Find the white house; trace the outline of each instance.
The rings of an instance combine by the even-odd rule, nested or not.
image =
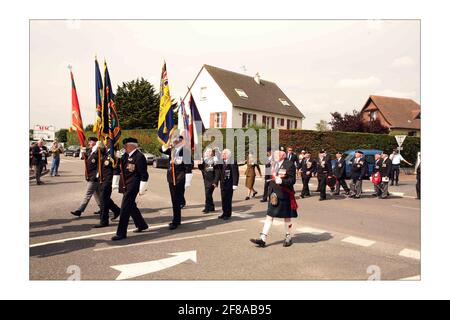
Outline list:
[[[258,74],[252,77],[208,65],[203,65],[193,82],[184,99],[185,106],[189,104],[190,93],[192,95],[206,128],[244,128],[250,125],[263,125],[270,129],[301,129],[304,116],[294,104],[275,83],[260,78]]]

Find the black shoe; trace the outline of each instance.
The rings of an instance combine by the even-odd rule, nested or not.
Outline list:
[[[180,225],[178,224],[170,223],[169,226],[169,230],[173,230],[178,229],[176,228]]]
[[[80,217],[81,216],[82,212],[78,210],[74,210],[76,211],[71,211],[70,213],[75,216],[78,217]]]
[[[95,215],[100,215],[101,213],[101,211],[100,210],[93,213]]]
[[[360,196],[355,196],[352,198],[356,199],[360,199]]]
[[[264,247],[266,246],[266,242],[261,239],[250,239],[251,242],[259,246],[260,247]]]
[[[328,199],[325,198],[320,198],[319,201],[324,201]]]
[[[267,202],[267,199],[263,199],[259,201],[262,203]]]
[[[345,195],[349,196],[347,195],[350,195],[350,191],[346,191],[345,194]]]
[[[120,215],[120,210],[119,213],[114,213],[114,215],[111,219],[111,221],[115,221]]]
[[[205,209],[202,210],[203,213],[206,213],[210,210]]]
[[[222,219],[225,221],[229,220],[232,218],[229,216],[224,216]]]
[[[305,195],[300,195],[300,196],[302,199],[305,198]]]
[[[111,238],[112,241],[118,241],[123,240],[127,238],[126,236],[119,236],[117,235]]]
[[[186,203],[180,205],[180,209],[184,209],[186,207]]]
[[[149,227],[148,226],[144,228],[138,228],[133,231],[135,233],[141,233],[146,230],[148,230]]]
[[[259,192],[255,191],[252,197],[254,198],[258,193]]]
[[[292,238],[289,238],[285,239],[284,244],[283,242],[283,247],[290,247],[293,243]]]
[[[245,199],[245,200],[249,200],[251,198],[247,196]]]
[[[379,194],[374,194],[376,193],[372,194],[373,197],[377,197],[378,195]]]
[[[109,224],[105,223],[101,223],[99,224],[94,226],[93,228],[102,228],[109,227]]]
[[[220,215],[219,217],[218,215],[218,219],[223,219],[224,217],[224,215]]]

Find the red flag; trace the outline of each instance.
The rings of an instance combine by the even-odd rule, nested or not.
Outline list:
[[[75,131],[76,129],[80,144],[81,148],[85,146],[85,134],[83,126],[81,114],[77,95],[76,88],[72,71],[70,71],[71,78],[72,84],[72,124],[70,129]]]

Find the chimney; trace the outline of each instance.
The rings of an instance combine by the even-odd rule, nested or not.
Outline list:
[[[261,84],[261,81],[259,73],[256,73],[256,75],[254,77],[255,82],[259,85]]]

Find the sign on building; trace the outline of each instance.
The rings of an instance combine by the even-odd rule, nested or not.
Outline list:
[[[52,125],[35,125],[35,126],[33,130],[33,140],[38,140],[42,139],[46,141],[51,141],[55,140],[55,127]]]

